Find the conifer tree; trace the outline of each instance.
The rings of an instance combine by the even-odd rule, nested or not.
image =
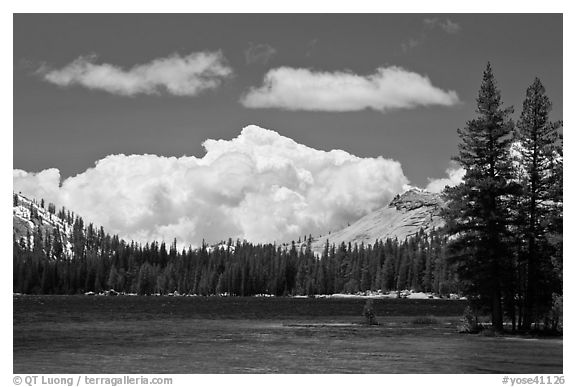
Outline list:
[[[503,108],[500,91],[497,87],[490,63],[487,63],[477,101],[477,117],[469,121],[464,129],[457,129],[461,142],[459,146],[459,155],[453,158],[467,171],[460,185],[446,190],[446,194],[449,204],[443,215],[447,221],[447,231],[456,237],[450,242],[451,253],[458,263],[461,278],[467,281],[467,291],[469,298],[491,311],[493,328],[500,331],[503,326],[502,295],[503,273],[511,268],[511,259],[507,243],[509,221],[510,216],[507,206],[507,201],[513,190],[511,183],[512,171],[509,148],[512,139],[513,123],[510,118],[513,108]]]
[[[550,232],[548,227],[550,215],[560,208],[561,213],[562,194],[556,188],[555,181],[558,177],[558,167],[561,163],[561,146],[559,142],[559,130],[562,122],[550,122],[549,115],[552,105],[540,80],[537,77],[527,90],[522,112],[517,123],[516,138],[518,142],[519,158],[518,179],[522,188],[517,210],[519,231],[524,243],[520,259],[521,277],[524,281],[522,328],[529,329],[539,313],[547,310],[552,301],[552,293],[559,288],[557,279],[550,277],[553,273],[551,255],[553,249],[547,237]]]

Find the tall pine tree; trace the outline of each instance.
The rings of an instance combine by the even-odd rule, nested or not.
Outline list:
[[[559,207],[561,215],[562,194],[555,191],[558,166],[561,166],[561,145],[559,139],[559,130],[562,122],[550,122],[549,115],[552,105],[540,80],[537,77],[527,90],[522,112],[517,123],[516,137],[518,144],[519,161],[518,176],[522,189],[518,206],[518,227],[524,243],[519,262],[520,277],[523,281],[522,328],[529,329],[538,316],[549,309],[552,299],[552,293],[561,289],[558,278],[554,278],[552,259],[554,248],[549,239],[550,227],[556,222],[550,222],[550,215],[558,212]]]
[[[503,108],[499,89],[496,84],[490,63],[487,63],[477,101],[477,118],[469,121],[464,129],[457,129],[461,142],[459,146],[459,155],[453,158],[467,171],[460,185],[445,190],[449,204],[444,213],[447,223],[448,232],[454,236],[450,244],[450,251],[458,264],[460,277],[467,283],[466,291],[470,299],[490,310],[493,328],[500,331],[503,326],[503,312],[502,303],[504,283],[504,274],[511,269],[511,256],[507,242],[510,217],[507,203],[512,192],[511,180],[512,170],[509,151],[514,125],[510,118],[513,108]]]

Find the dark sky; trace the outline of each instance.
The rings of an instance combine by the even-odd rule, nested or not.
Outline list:
[[[429,177],[442,177],[451,157],[458,151],[456,129],[474,116],[475,100],[486,61],[491,62],[506,105],[514,105],[518,117],[526,89],[536,76],[540,77],[554,106],[552,119],[562,119],[562,14],[501,15],[455,14],[448,15],[395,14],[281,15],[254,14],[216,15],[128,15],[20,14],[14,17],[14,168],[36,171],[54,167],[60,170],[63,178],[82,172],[108,154],[203,155],[202,142],[206,139],[233,139],[247,124],[258,124],[316,149],[342,149],[359,156],[383,156],[400,161],[406,175],[414,185],[425,186]],[[377,67],[398,66],[428,77],[436,88],[457,91],[461,103],[454,106],[429,106],[383,112],[371,110],[348,112],[287,111],[278,109],[249,109],[239,103],[240,96],[251,87],[260,86],[266,71],[282,66],[327,71],[347,70],[360,75],[372,74]],[[121,96],[77,86],[63,88],[45,81],[34,72],[43,64],[59,69],[81,56],[96,54],[98,63],[109,63],[126,69],[175,53],[186,55],[193,52],[218,50],[222,53],[235,74],[219,87],[192,97],[161,95]],[[267,45],[275,51],[269,59],[247,63],[245,51],[257,45]],[[425,22],[432,18],[453,23],[451,29]]]

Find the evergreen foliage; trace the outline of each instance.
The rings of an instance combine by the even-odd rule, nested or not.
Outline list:
[[[554,293],[561,292],[561,283],[554,266],[553,259],[555,255],[561,254],[561,244],[556,243],[558,235],[562,233],[562,169],[561,148],[559,130],[562,122],[550,122],[549,115],[552,105],[540,80],[537,77],[527,90],[522,112],[516,126],[516,137],[519,144],[519,150],[517,179],[523,189],[517,204],[517,227],[522,243],[519,250],[518,264],[519,268],[521,309],[522,313],[520,322],[523,329],[529,329],[539,316],[545,315],[552,305]]]
[[[461,140],[458,157],[453,158],[467,171],[461,184],[444,190],[448,204],[443,213],[447,223],[446,232],[451,236],[448,245],[449,262],[453,264],[462,282],[462,288],[476,311],[490,311],[494,330],[502,330],[505,318],[512,323],[512,329],[520,328],[526,330],[549,312],[555,295],[561,294],[562,264],[562,148],[559,130],[561,122],[549,123],[551,104],[539,79],[528,88],[521,115],[515,129],[511,118],[512,109],[504,107],[489,63],[484,73],[477,101],[477,118],[467,122],[466,128],[457,130]]]
[[[513,170],[509,152],[514,126],[511,118],[512,108],[503,108],[500,93],[495,81],[490,63],[483,74],[482,84],[477,100],[477,118],[468,121],[466,127],[457,131],[462,141],[459,145],[459,155],[454,158],[466,171],[462,185],[446,190],[449,203],[444,215],[448,223],[448,233],[456,237],[450,242],[450,248],[458,262],[459,272],[468,285],[467,292],[477,304],[490,310],[493,324],[496,329],[503,329],[502,297],[507,295],[505,288],[509,282],[506,273],[510,273],[512,266],[512,253],[510,249],[510,233],[506,226],[510,223],[509,198],[515,186],[511,183]]]
[[[33,294],[73,294],[108,290],[145,295],[177,293],[182,294],[251,296],[259,294],[286,295],[306,295],[411,289],[447,295],[458,292],[458,282],[446,263],[444,254],[446,239],[438,229],[427,236],[423,231],[401,243],[396,240],[377,241],[370,246],[343,244],[338,247],[328,244],[322,256],[315,256],[310,247],[313,240],[308,236],[307,243],[297,246],[295,242],[287,246],[277,246],[273,244],[255,244],[229,240],[227,244],[218,248],[212,248],[204,244],[198,249],[188,248],[178,252],[175,240],[167,251],[164,243],[152,242],[143,245],[133,242],[129,243],[105,233],[101,227],[97,233],[91,224],[84,228],[82,218],[76,216],[73,225],[70,255],[65,253],[58,230],[54,228],[51,237],[42,239],[40,227],[36,227],[30,238],[35,241],[30,249],[24,241],[14,241],[13,250],[14,292]],[[36,241],[45,241],[40,246]]]

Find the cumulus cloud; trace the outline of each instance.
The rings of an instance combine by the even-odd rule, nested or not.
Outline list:
[[[250,43],[248,48],[244,51],[245,55],[246,64],[265,64],[276,54],[277,50],[268,44],[256,44]]]
[[[61,178],[59,170],[55,168],[50,168],[37,173],[33,173],[18,169],[13,170],[14,191],[25,195],[31,193],[33,197],[42,198],[49,202],[56,202],[60,200],[60,192],[59,187]]]
[[[418,106],[439,105],[450,106],[459,102],[456,91],[445,91],[432,85],[428,77],[397,67],[378,68],[374,74],[363,76],[348,72],[320,72],[299,68],[282,67],[270,70],[265,76],[261,87],[251,89],[241,99],[241,103],[247,108],[277,108],[289,110],[333,111],[357,111],[367,109],[382,111],[405,108],[413,108]]]
[[[94,167],[63,181],[61,185],[58,171],[54,169],[33,173],[14,170],[14,190],[35,198],[43,197],[73,210],[89,221],[102,226],[110,233],[117,233],[123,237],[140,241],[177,239],[182,243],[197,245],[204,239],[209,242],[216,242],[229,237],[246,239],[257,242],[289,241],[308,234],[317,235],[339,228],[388,203],[408,182],[399,163],[382,157],[372,158],[360,158],[341,150],[321,151],[300,144],[275,132],[254,126],[247,126],[236,138],[229,140],[208,140],[203,143],[206,153],[202,158],[190,157],[163,157],[155,155],[110,155],[98,161]]]
[[[183,56],[176,54],[163,58],[157,58],[148,63],[136,65],[126,70],[114,65],[105,63],[97,64],[95,56],[82,56],[60,69],[53,69],[45,65],[37,71],[43,79],[51,83],[64,87],[79,85],[87,88],[124,96],[133,96],[139,94],[153,95],[164,92],[178,96],[194,96],[205,90],[218,87],[223,79],[232,75],[232,70],[227,64],[221,52],[199,52]]]
[[[443,191],[446,186],[456,186],[462,182],[466,172],[464,168],[454,166],[447,169],[446,172],[447,177],[443,178],[436,179],[428,178],[429,182],[426,188],[429,192],[439,193]]]
[[[457,23],[447,18],[446,19],[432,18],[427,18],[423,20],[425,26],[431,29],[438,28],[445,32],[449,34],[456,34],[461,30],[461,26]]]

